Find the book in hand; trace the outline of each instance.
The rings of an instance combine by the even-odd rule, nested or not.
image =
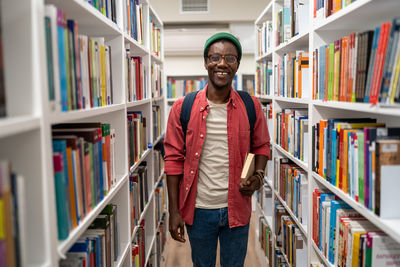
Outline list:
[[[248,153],[245,160],[242,171],[241,175],[241,179],[243,184],[247,181],[247,179],[253,175],[255,170],[255,155],[251,153]]]

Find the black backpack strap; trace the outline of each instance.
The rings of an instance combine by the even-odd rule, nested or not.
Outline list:
[[[195,91],[187,94],[184,99],[183,102],[181,110],[180,119],[181,124],[184,136],[184,140],[186,140],[186,135],[188,123],[190,119],[191,112],[193,103],[199,91]]]
[[[255,106],[252,98],[247,91],[239,91],[238,89],[237,93],[238,92],[241,98],[245,105],[250,126],[250,130],[251,136],[252,136],[256,119],[256,115]]]

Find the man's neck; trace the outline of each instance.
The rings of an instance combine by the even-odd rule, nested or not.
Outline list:
[[[216,89],[212,86],[208,86],[207,91],[207,99],[216,104],[223,104],[228,102],[230,94],[231,88],[229,87],[218,89]]]

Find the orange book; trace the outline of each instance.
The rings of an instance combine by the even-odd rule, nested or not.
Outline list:
[[[341,76],[339,90],[339,101],[348,101],[346,100],[349,96],[346,95],[347,91],[347,86],[348,68],[348,64],[349,40],[349,36],[346,36],[342,38],[342,42],[341,59],[340,72]]]
[[[325,138],[324,134],[324,130],[327,126],[327,120],[320,120],[319,129],[319,175],[322,177],[324,177],[324,169],[323,165],[324,151],[324,138]]]

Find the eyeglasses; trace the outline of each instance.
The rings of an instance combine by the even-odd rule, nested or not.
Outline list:
[[[211,63],[217,64],[221,62],[222,58],[224,59],[226,63],[231,64],[235,64],[237,61],[237,57],[234,55],[228,55],[212,54],[213,55],[209,55],[208,58]]]

